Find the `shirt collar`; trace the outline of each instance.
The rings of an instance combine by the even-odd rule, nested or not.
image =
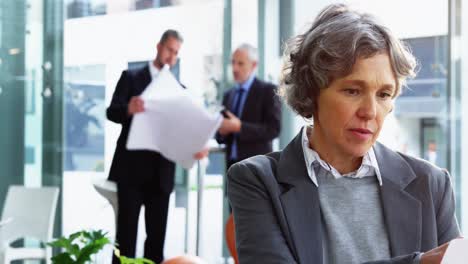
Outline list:
[[[151,78],[154,79],[156,78],[160,71],[160,70],[155,67],[153,63],[153,61],[149,61],[149,69]]]
[[[255,74],[253,72],[246,81],[242,83],[237,83],[236,86],[237,89],[241,89],[241,88],[245,90],[246,92],[249,91],[250,88],[253,83],[255,78]]]
[[[313,127],[311,126],[304,126],[302,133],[302,145],[304,157],[308,174],[314,184],[318,187],[318,183],[315,171],[313,167],[316,166],[320,166],[329,172],[337,179],[342,177],[361,178],[369,176],[376,176],[378,180],[380,186],[382,186],[382,180],[380,171],[375,154],[373,148],[370,148],[368,152],[364,155],[361,166],[356,171],[346,174],[342,175],[332,166],[326,162],[322,160],[317,152],[309,147],[309,139],[308,134],[311,134]]]

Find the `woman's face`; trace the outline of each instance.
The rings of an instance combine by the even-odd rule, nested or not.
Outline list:
[[[314,128],[312,142],[314,148],[324,159],[341,160],[361,158],[369,150],[376,140],[379,134],[386,116],[393,109],[393,98],[396,91],[396,80],[392,71],[390,60],[386,53],[381,53],[368,58],[358,59],[353,67],[351,74],[333,81],[330,86],[320,91],[317,101],[317,111],[314,117]]]

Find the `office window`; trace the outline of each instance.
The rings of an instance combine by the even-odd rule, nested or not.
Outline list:
[[[107,5],[105,0],[69,0],[65,1],[66,11],[66,18],[76,18],[106,14]]]
[[[104,73],[105,69],[103,65],[89,65],[91,66],[73,67],[66,67],[64,73],[65,77],[64,98],[64,171],[96,171],[100,172],[104,171],[104,135],[105,105],[104,100],[105,96]]]

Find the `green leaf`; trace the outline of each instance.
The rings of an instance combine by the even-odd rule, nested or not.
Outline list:
[[[63,237],[60,238],[51,242],[47,243],[47,245],[54,247],[59,247],[66,248],[70,243],[70,242],[67,238]]]
[[[58,239],[46,244],[49,246],[62,248],[66,251],[52,258],[53,263],[60,264],[83,264],[87,263],[91,261],[91,256],[95,254],[101,250],[104,246],[111,243],[108,237],[107,238],[107,233],[102,230],[95,231],[81,231],[74,233],[67,237],[62,237]]]
[[[69,239],[70,243],[71,242],[80,237],[84,235],[82,234],[87,232],[85,231],[80,231],[76,232],[70,235],[68,239]]]
[[[68,253],[61,253],[57,255],[51,258],[51,259],[53,263],[62,264],[74,264],[74,260],[70,257]]]
[[[154,262],[148,259],[144,258],[129,258],[124,256],[120,256],[119,259],[121,263],[122,264],[155,264]]]
[[[80,250],[80,248],[79,244],[72,244],[74,245],[70,245],[67,249],[67,253],[68,252],[76,258],[79,256],[81,248]]]
[[[98,246],[91,244],[93,245],[88,245],[81,249],[80,254],[77,259],[78,262],[80,263],[88,261],[92,260],[91,259],[91,255],[95,254],[96,253],[103,248],[101,247],[103,246]]]
[[[153,261],[145,258],[139,258],[136,260],[140,260],[141,262],[141,264],[155,264]]]

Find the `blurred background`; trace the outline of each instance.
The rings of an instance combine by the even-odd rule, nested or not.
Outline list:
[[[138,66],[154,58],[159,37],[168,28],[178,29],[184,39],[175,73],[185,85],[212,110],[220,105],[223,92],[232,86],[230,65],[232,49],[245,42],[258,46],[260,59],[257,76],[277,84],[281,66],[282,45],[286,39],[305,30],[323,6],[337,1],[324,0],[31,0],[0,0],[0,210],[9,185],[33,186],[59,186],[60,192],[54,236],[66,235],[82,229],[103,229],[114,237],[114,213],[108,201],[97,193],[92,184],[107,177],[120,127],[106,120],[105,112],[122,70]],[[421,65],[418,76],[408,82],[381,134],[380,141],[397,150],[426,159],[450,171],[456,193],[457,215],[463,230],[468,230],[468,179],[468,137],[468,100],[468,3],[461,0],[381,0],[350,0],[345,2],[361,10],[373,13],[409,45]],[[203,179],[204,185],[198,184],[199,173],[197,166],[188,172],[178,168],[177,185],[171,199],[166,250],[167,257],[186,253],[199,255],[210,263],[224,263],[228,254],[224,246],[223,232],[226,210],[224,194],[224,160],[222,152],[212,152]],[[283,148],[294,136],[305,122],[284,107],[282,120],[283,130],[275,145],[276,149]],[[111,247],[100,254],[98,263],[110,263]],[[201,202],[197,198],[200,187],[204,190]],[[143,248],[141,242],[137,250],[141,256]]]

